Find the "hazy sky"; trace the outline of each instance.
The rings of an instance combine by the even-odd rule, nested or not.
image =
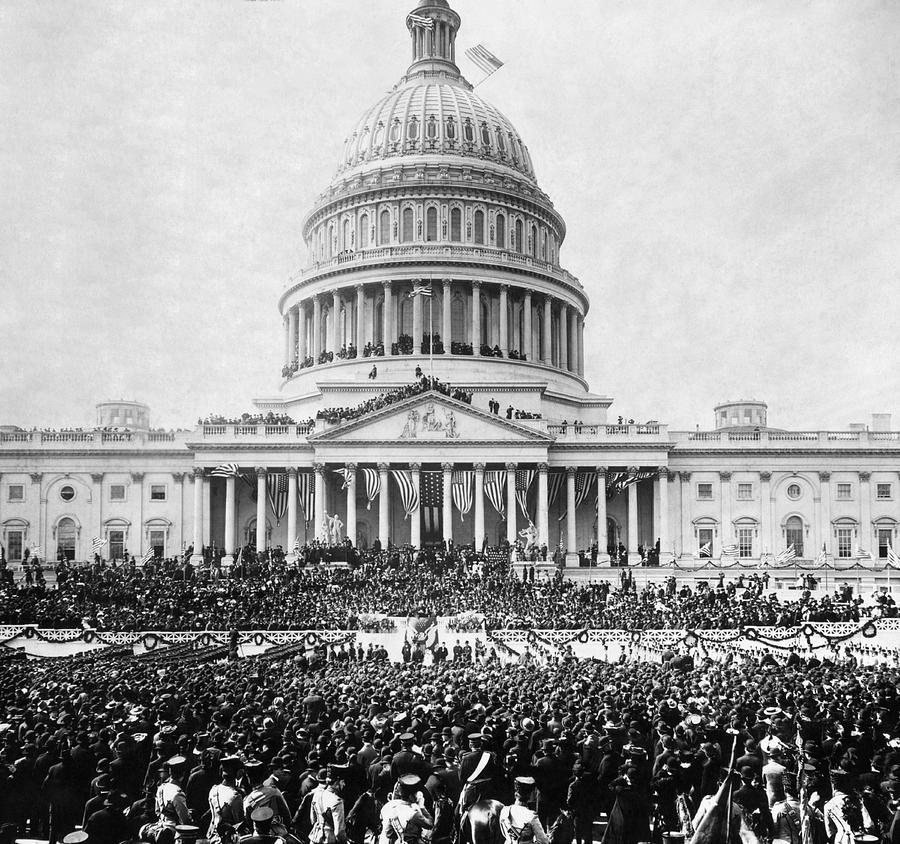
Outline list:
[[[482,41],[507,64],[478,90],[513,121],[530,149],[540,183],[568,223],[561,262],[583,282],[592,300],[586,337],[587,375],[594,392],[615,397],[612,414],[664,420],[676,428],[712,425],[712,407],[724,398],[755,397],[769,401],[770,425],[836,429],[876,411],[892,411],[900,428],[900,51],[900,4],[893,0],[583,0],[451,0],[463,20],[457,51]],[[155,425],[190,425],[201,413],[249,411],[252,397],[277,395],[284,347],[277,298],[286,278],[306,263],[299,222],[334,173],[344,138],[361,113],[396,82],[410,59],[404,17],[414,4],[397,0],[77,0],[2,0],[0,21],[0,424],[90,425],[95,401],[121,395],[149,402]],[[474,82],[480,73],[461,57],[462,71]]]

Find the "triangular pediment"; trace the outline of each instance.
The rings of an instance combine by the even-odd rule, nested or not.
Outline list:
[[[397,444],[488,442],[543,444],[554,442],[550,435],[478,409],[438,392],[430,391],[375,410],[357,419],[343,422],[309,437],[310,443],[345,442],[389,442]]]

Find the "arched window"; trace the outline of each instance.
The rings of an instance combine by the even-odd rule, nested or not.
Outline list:
[[[418,121],[416,117],[412,115],[407,125],[407,141],[415,141],[418,139],[419,131]]]
[[[360,216],[359,221],[357,242],[360,249],[364,249],[368,248],[369,242],[369,220],[368,215],[364,213]]]
[[[499,126],[496,130],[497,142],[498,147],[501,153],[505,153],[506,149],[506,144],[504,135],[502,130]]]
[[[70,518],[61,518],[56,527],[57,551],[62,551],[68,560],[74,560],[76,551],[76,527],[74,521]]]
[[[449,141],[455,141],[457,134],[456,124],[454,118],[448,117],[446,123],[446,136]]]
[[[414,216],[412,208],[407,207],[403,209],[402,216],[402,234],[401,238],[402,242],[412,242],[414,238]]]
[[[390,212],[386,209],[380,213],[379,220],[379,245],[385,245],[389,244],[391,240],[390,233]]]
[[[516,251],[520,253],[524,251],[523,244],[523,224],[520,218],[515,220],[515,240],[514,247]]]
[[[460,208],[453,208],[450,212],[450,240],[453,242],[460,242],[462,239],[462,213]]]
[[[451,304],[451,341],[461,342],[465,342],[467,325],[466,314],[466,303],[458,293],[452,297]]]
[[[393,144],[399,142],[401,135],[401,125],[399,119],[395,118],[391,126],[390,135],[390,139]]]
[[[792,516],[785,522],[785,541],[786,547],[793,545],[796,556],[799,558],[803,558],[803,552],[804,532],[802,520],[796,516]]]
[[[502,214],[498,214],[496,220],[496,245],[498,249],[506,249],[506,225],[505,216]]]
[[[334,227],[333,223],[329,224],[328,231],[327,241],[326,246],[326,257],[331,258],[333,254],[333,250],[335,234]]]
[[[481,130],[481,136],[482,144],[485,148],[490,149],[491,147],[491,138],[490,131],[486,123],[482,123]]]
[[[426,127],[426,136],[428,140],[435,140],[437,137],[437,122],[435,116],[431,115],[428,120]]]
[[[464,140],[468,143],[473,143],[475,138],[474,128],[469,118],[466,118],[463,129],[464,136]]]
[[[514,164],[518,165],[519,161],[518,140],[510,133],[510,150],[512,159]]]
[[[437,209],[433,206],[426,209],[426,241],[437,241]]]
[[[476,210],[474,216],[474,240],[475,244],[484,244],[485,240],[484,234],[485,216],[483,210]]]
[[[343,223],[343,250],[350,250],[352,247],[351,224],[350,219],[345,219]]]
[[[537,255],[537,227],[533,224],[530,229],[531,233],[530,238],[531,238],[531,242],[529,251],[531,255]]]

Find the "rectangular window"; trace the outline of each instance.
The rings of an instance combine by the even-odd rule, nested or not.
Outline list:
[[[7,537],[7,552],[10,561],[21,561],[23,553],[23,531],[13,530],[8,532]]]
[[[701,558],[709,558],[713,557],[713,529],[698,529],[698,553]]]
[[[8,502],[20,502],[24,501],[24,484],[10,484],[8,488]]]
[[[878,555],[879,559],[887,559],[889,548],[891,548],[893,543],[893,530],[889,528],[879,528],[877,532],[878,538]]]
[[[836,483],[836,498],[839,500],[850,500],[852,497],[852,485],[849,483]]]
[[[126,489],[124,484],[112,484],[109,488],[109,500],[112,502],[122,502],[126,500]]]
[[[697,488],[697,499],[704,499],[708,500],[713,498],[713,487],[712,483],[698,483]]]
[[[150,501],[163,501],[167,500],[167,488],[165,484],[151,484],[150,489]]]
[[[150,547],[154,550],[156,557],[161,558],[165,557],[165,532],[162,530],[151,530],[149,535],[150,537]]]
[[[850,558],[852,554],[852,528],[838,528],[836,532],[837,538],[838,558]]]
[[[753,556],[753,528],[738,528],[737,534],[739,554],[740,558],[749,558]]]
[[[752,500],[752,489],[753,491],[752,483],[737,483],[737,500]]]
[[[881,500],[890,500],[892,497],[891,483],[876,483],[876,499]]]
[[[122,560],[124,557],[124,531],[120,530],[109,530],[109,554],[111,560]]]

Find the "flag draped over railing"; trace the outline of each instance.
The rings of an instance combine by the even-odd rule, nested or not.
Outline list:
[[[515,473],[515,495],[520,509],[524,517],[530,521],[530,516],[528,511],[527,502],[528,492],[535,476],[535,470],[517,469]]]
[[[365,482],[367,501],[367,510],[371,510],[371,504],[378,495],[380,491],[380,479],[378,471],[372,468],[363,468],[362,470]]]
[[[891,542],[887,544],[887,560],[889,564],[896,566],[900,565],[900,556],[893,550]]]
[[[453,472],[451,482],[451,489],[453,501],[459,512],[463,522],[464,516],[470,511],[473,504],[474,497],[473,493],[474,487],[474,470],[462,470]]]
[[[279,524],[286,511],[289,497],[288,488],[288,478],[286,473],[275,473],[269,472],[266,477],[267,498],[276,520],[276,524]]]
[[[443,473],[439,471],[422,471],[420,477],[420,501],[423,512],[423,519],[426,532],[433,533],[439,531],[441,512],[443,505]]]
[[[304,514],[304,521],[308,524],[311,520],[314,514],[314,506],[315,490],[312,472],[300,472],[298,475],[298,495]]]
[[[413,481],[411,470],[398,469],[400,470],[390,470],[399,489],[401,501],[404,509],[405,518],[409,518],[413,513],[417,511],[419,504],[419,492]]]
[[[698,550],[697,557],[702,558],[708,558],[712,556],[711,542],[707,542],[702,545]]]
[[[505,520],[505,504],[506,474],[505,470],[496,471],[492,470],[484,473],[484,490],[486,496],[500,517]]]
[[[735,544],[727,544],[722,547],[722,554],[729,556],[734,556],[738,554],[738,546]]]

